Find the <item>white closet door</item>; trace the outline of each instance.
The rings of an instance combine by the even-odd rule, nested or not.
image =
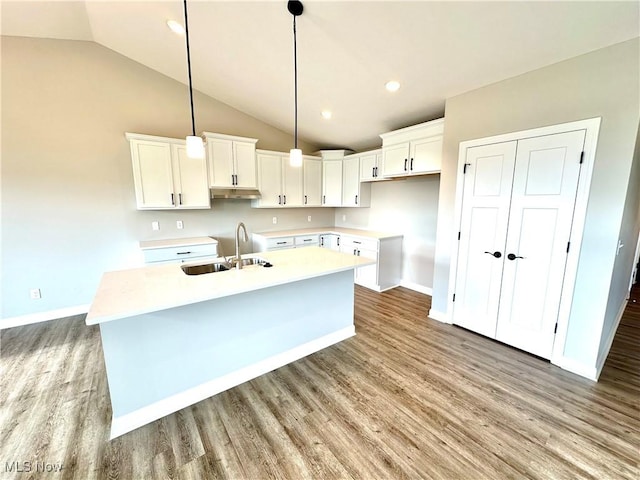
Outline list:
[[[504,259],[505,240],[507,235],[507,224],[513,179],[516,145],[515,141],[470,148],[467,152],[463,192],[463,203],[460,233],[458,264],[456,279],[456,294],[453,311],[453,323],[490,337],[495,337]]]
[[[556,323],[558,314],[574,208],[580,169],[580,158],[584,143],[585,131],[578,131],[526,139],[518,141],[506,247],[504,254],[504,268],[496,339],[544,358],[551,358]]]

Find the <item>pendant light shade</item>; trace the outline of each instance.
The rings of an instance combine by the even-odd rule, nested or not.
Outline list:
[[[186,146],[187,156],[191,158],[200,159],[205,158],[205,152],[203,140],[195,134],[195,121],[193,99],[193,93],[191,69],[190,51],[189,34],[188,21],[187,0],[183,1],[184,8],[186,44],[189,85],[190,105],[191,117],[192,135],[186,137]]]
[[[293,18],[294,57],[294,148],[290,150],[290,165],[294,167],[301,167],[303,163],[302,156],[302,151],[298,147],[297,117],[298,107],[297,82],[297,58],[296,17],[302,14],[303,10],[303,6],[301,2],[297,0],[289,0],[287,6],[288,11],[292,14]]]
[[[294,167],[301,167],[303,163],[302,152],[303,151],[300,149],[295,148],[290,150],[290,165]]]
[[[186,136],[186,153],[189,158],[200,159],[204,159],[205,155],[204,143],[202,138],[198,136]]]

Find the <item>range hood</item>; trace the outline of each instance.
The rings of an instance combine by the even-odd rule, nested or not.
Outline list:
[[[233,189],[231,188],[228,189],[224,188],[210,188],[211,199],[258,199],[262,197],[258,189],[244,188]]]

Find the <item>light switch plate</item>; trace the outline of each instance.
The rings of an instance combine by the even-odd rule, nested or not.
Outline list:
[[[275,224],[277,224],[277,217],[274,216],[272,219],[272,223]]]
[[[158,221],[153,221],[152,224],[152,230],[157,231],[160,229]]]
[[[183,229],[183,221],[179,220],[176,223],[177,230],[178,229]]]

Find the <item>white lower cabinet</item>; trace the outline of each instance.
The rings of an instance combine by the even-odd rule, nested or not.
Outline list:
[[[378,291],[384,291],[398,286],[401,280],[402,262],[402,237],[394,237],[379,239],[347,235],[340,235],[340,252],[352,254],[375,260],[377,264],[361,267],[355,269],[355,282],[360,285]]]
[[[340,250],[340,235],[334,234],[321,234],[319,237],[319,247],[326,248],[338,251]]]
[[[144,262],[157,264],[164,263],[195,261],[199,259],[214,258],[218,256],[218,244],[217,240],[206,237],[196,237],[192,238],[169,240],[143,241],[139,243],[143,254]]]

